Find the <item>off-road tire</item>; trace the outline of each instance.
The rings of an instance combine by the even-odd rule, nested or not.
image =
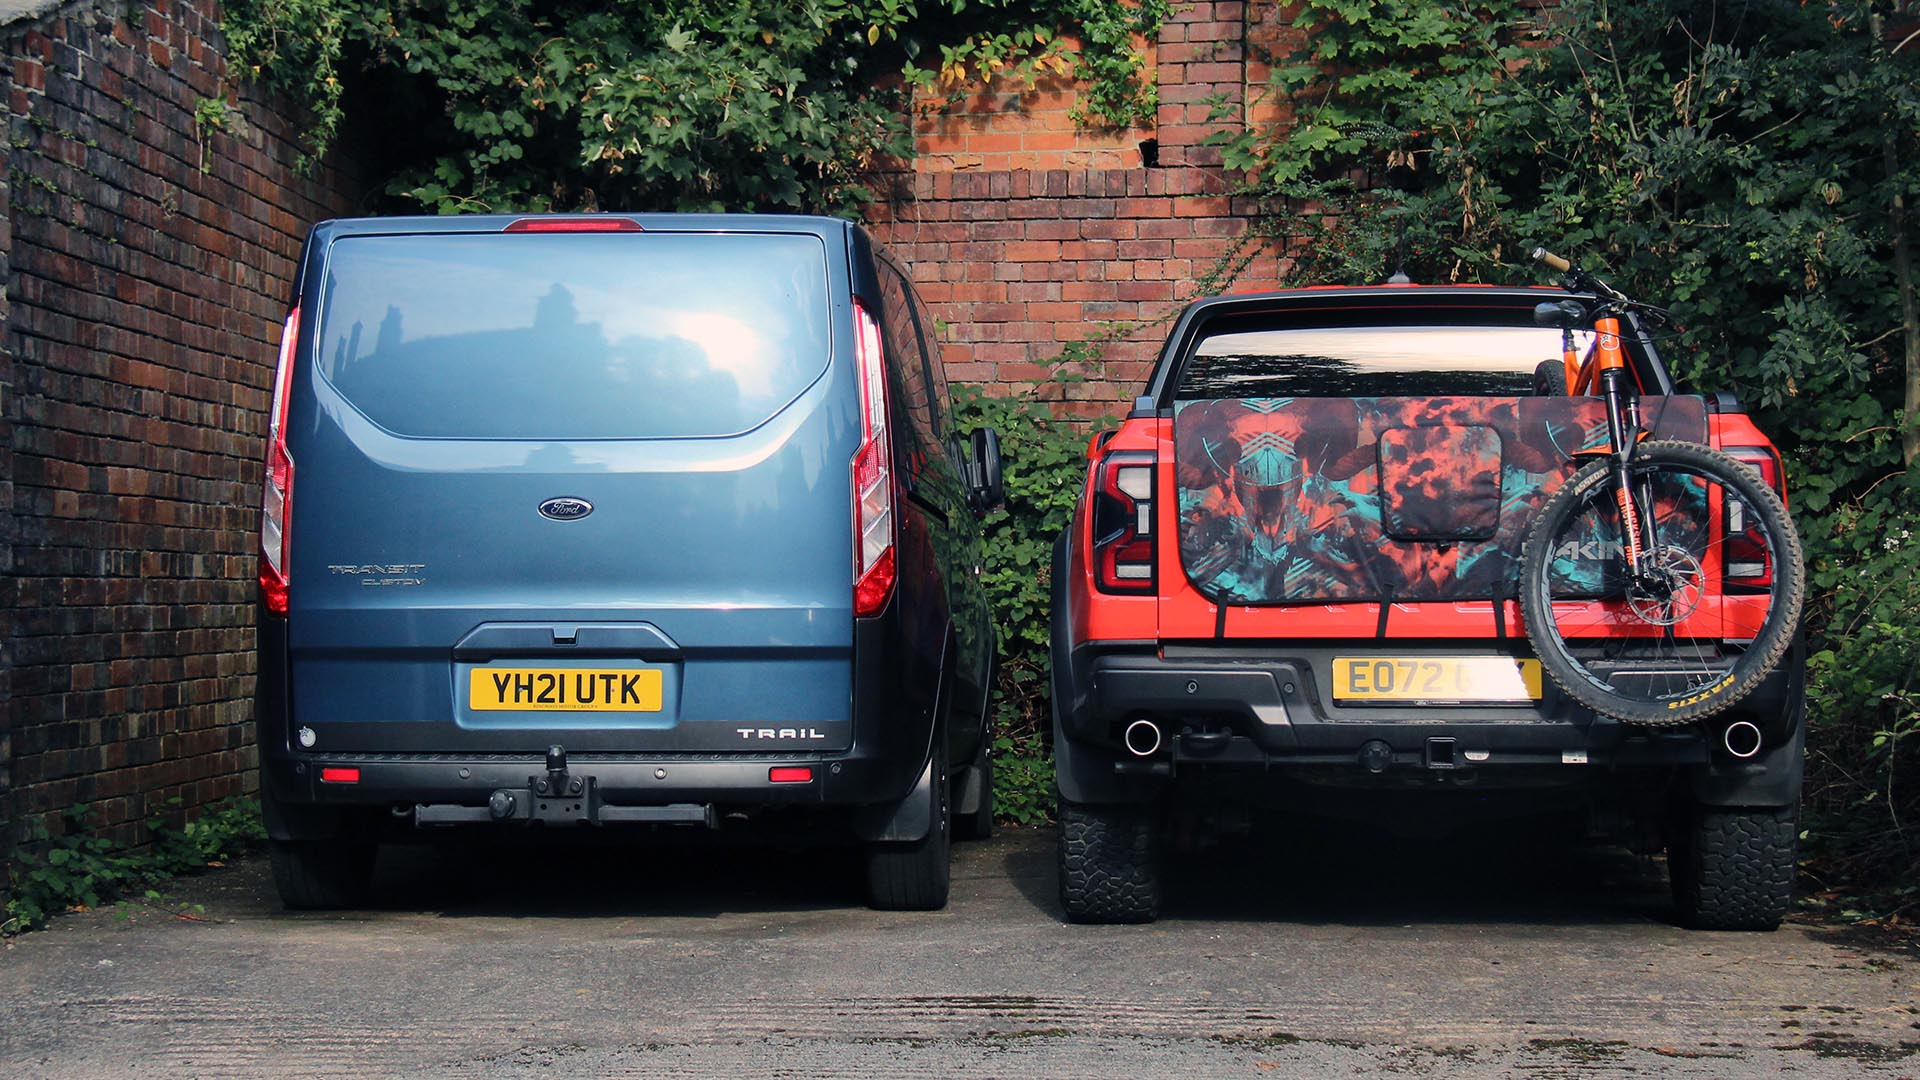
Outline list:
[[[1079,923],[1150,923],[1158,917],[1161,895],[1159,867],[1160,832],[1152,806],[1089,805],[1072,802],[1063,797],[1059,801],[1058,859],[1060,899],[1068,920]]]
[[[1794,807],[1746,809],[1692,806],[1682,812],[1669,848],[1670,878],[1679,921],[1695,929],[1766,931],[1775,930],[1789,910],[1797,860],[1798,817]]]
[[[270,841],[269,856],[273,879],[284,906],[290,910],[327,910],[364,906],[371,893],[372,876],[377,849],[375,843],[351,838],[329,838],[297,841]]]
[[[944,909],[948,901],[951,882],[951,852],[953,825],[950,779],[946,771],[944,752],[936,750],[933,773],[933,789],[936,806],[928,836],[913,842],[871,842],[866,849],[867,900],[874,910],[927,911]],[[936,748],[944,737],[936,732]]]

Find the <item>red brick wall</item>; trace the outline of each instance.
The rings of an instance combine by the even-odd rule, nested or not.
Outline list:
[[[255,787],[250,730],[259,450],[277,337],[301,240],[312,220],[348,209],[352,183],[332,166],[302,175],[287,123],[257,101],[239,100],[230,132],[196,129],[195,105],[223,93],[225,75],[212,0],[151,0],[150,4],[72,3],[0,30],[9,115],[8,180],[0,226],[10,229],[0,373],[0,511],[11,505],[0,553],[11,565],[0,603],[6,664],[0,665],[0,777],[8,777],[14,835],[70,805],[87,803],[105,827],[139,821],[175,796],[195,806]]]
[[[1090,414],[1120,410],[1142,386],[1171,317],[1200,291],[1198,282],[1227,262],[1247,264],[1222,284],[1231,289],[1274,287],[1280,274],[1278,253],[1247,236],[1251,207],[1229,197],[1218,150],[1204,143],[1215,131],[1237,129],[1266,72],[1246,55],[1249,36],[1273,40],[1274,5],[1236,2],[1180,4],[1151,47],[1160,104],[1154,125],[1122,131],[1090,132],[1072,123],[1073,87],[1061,82],[979,89],[955,111],[918,120],[918,157],[892,203],[872,214],[874,234],[907,263],[925,300],[947,327],[943,352],[952,380],[999,385],[1020,393],[1045,380],[1063,345],[1095,335],[1110,336],[1101,370],[1075,389],[1065,411]],[[1226,120],[1212,120],[1208,99],[1225,100]]]

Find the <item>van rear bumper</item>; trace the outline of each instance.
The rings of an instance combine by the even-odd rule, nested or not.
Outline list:
[[[725,807],[862,805],[874,803],[876,794],[910,786],[920,763],[891,762],[855,757],[775,757],[756,755],[750,758],[624,757],[596,754],[568,756],[568,776],[592,783],[601,802],[610,806],[657,806],[694,803]],[[540,755],[374,754],[328,754],[266,758],[262,766],[276,802],[339,807],[442,805],[485,807],[493,791],[527,792],[547,776],[545,759]],[[773,782],[775,769],[809,769],[810,780]]]

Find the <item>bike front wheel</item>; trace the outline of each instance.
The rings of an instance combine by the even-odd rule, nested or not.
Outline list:
[[[1655,441],[1639,445],[1628,475],[1648,543],[1637,571],[1629,565],[1618,489],[1610,459],[1597,460],[1580,469],[1543,508],[1523,547],[1520,592],[1526,634],[1549,678],[1567,695],[1603,715],[1647,726],[1679,726],[1719,712],[1742,700],[1776,668],[1790,647],[1800,619],[1805,587],[1801,545],[1782,500],[1751,468],[1713,449],[1689,443]]]

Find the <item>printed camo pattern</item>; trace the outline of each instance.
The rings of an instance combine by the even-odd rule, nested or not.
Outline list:
[[[1482,598],[1513,593],[1524,534],[1534,514],[1572,473],[1572,454],[1605,447],[1604,405],[1599,398],[1429,398],[1231,399],[1180,402],[1175,406],[1174,439],[1182,563],[1195,588],[1215,602],[1239,604]],[[1699,397],[1641,398],[1643,421],[1658,438],[1705,442],[1705,402]]]

